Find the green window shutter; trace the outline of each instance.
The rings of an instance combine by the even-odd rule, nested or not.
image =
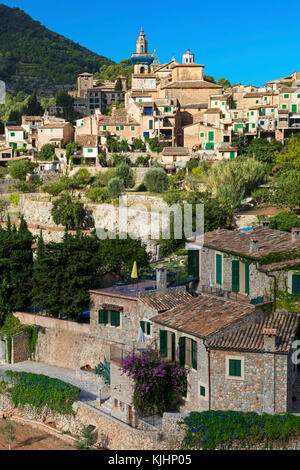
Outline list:
[[[153,120],[149,120],[149,129],[152,130],[153,128]]]
[[[133,126],[131,126],[131,131],[134,131],[135,129],[135,127]]]
[[[208,140],[210,141],[214,141],[214,131],[209,131],[208,134]]]
[[[88,153],[92,153],[93,151],[93,149],[88,149]]]
[[[175,361],[175,333],[172,333],[172,361]]]
[[[230,152],[230,159],[234,159],[235,157],[235,152]]]
[[[299,99],[300,98],[300,94],[297,94],[297,98]]]
[[[252,112],[251,110],[251,116],[255,115],[254,114],[253,110]]]
[[[252,124],[252,128],[255,128],[255,124]]]
[[[204,137],[204,132],[200,132],[200,137]]]
[[[112,309],[111,314],[111,325],[116,327],[120,326],[120,312],[118,311],[113,311]]]
[[[226,105],[225,104],[225,102],[222,102],[222,106]]]
[[[287,105],[285,104],[283,104],[282,107],[282,109],[287,109]]]
[[[98,323],[101,324],[107,324],[108,322],[108,310],[104,309],[98,311]]]
[[[16,135],[14,134],[16,133],[12,132],[10,133],[11,137],[14,137]]]
[[[297,105],[295,104],[293,104],[291,108],[291,112],[295,114],[297,113]]]
[[[292,294],[300,294],[300,274],[293,274],[292,277]]]
[[[107,126],[103,126],[103,127],[104,132],[107,128]]]
[[[263,125],[264,125],[264,121],[260,121],[260,124]]]
[[[205,387],[204,386],[200,386],[200,394],[201,396],[205,396],[206,392],[205,394]]]
[[[241,360],[229,359],[229,374],[230,376],[241,377]]]
[[[267,109],[263,108],[261,110],[261,115],[264,116],[266,115],[266,110]]]
[[[163,357],[167,357],[167,331],[165,330],[160,330],[160,353]]]
[[[193,369],[196,369],[197,371],[197,342],[193,340],[192,341],[192,365]]]
[[[218,254],[216,254],[216,283],[218,284],[222,284],[222,255]]]
[[[147,328],[147,335],[151,335],[151,325],[148,321],[146,324]]]
[[[249,295],[249,264],[247,263],[245,263],[245,293]]]
[[[188,274],[192,276],[199,277],[199,250],[188,250]]]
[[[239,292],[239,261],[237,260],[232,260],[232,291],[235,292]]]
[[[185,364],[185,337],[180,337],[179,340],[179,362],[181,366],[184,366]]]
[[[140,326],[143,332],[145,333],[145,322],[144,321],[140,321]]]
[[[287,99],[289,99],[289,94],[284,94],[284,98]]]

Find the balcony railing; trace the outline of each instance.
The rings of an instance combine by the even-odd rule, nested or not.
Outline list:
[[[214,295],[228,299],[236,301],[250,304],[255,305],[272,302],[273,298],[270,295],[264,294],[263,295],[254,297],[255,296],[243,294],[242,292],[234,292],[230,290],[226,290],[215,286],[202,285],[199,292]]]

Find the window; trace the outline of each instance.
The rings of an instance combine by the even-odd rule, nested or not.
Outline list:
[[[200,132],[200,137],[204,137],[204,132]]]
[[[160,354],[164,357],[171,361],[175,361],[175,333],[165,330],[160,330]]]
[[[256,100],[256,104],[260,103],[259,102],[259,100]]]
[[[243,356],[226,356],[225,361],[226,364],[225,377],[227,379],[244,380],[245,376],[245,360]]]
[[[237,119],[238,118],[238,114],[236,113],[234,113],[234,118]]]
[[[120,127],[118,126],[116,126],[116,131],[119,131],[120,129]]]
[[[294,103],[291,107],[291,112],[295,114],[297,113],[297,105],[295,104]]]
[[[260,124],[263,125],[266,123],[264,121],[260,121]]]
[[[93,149],[88,149],[88,153],[92,153],[93,151]]]
[[[235,157],[235,152],[230,152],[230,160],[234,159]]]
[[[192,249],[188,250],[188,275],[199,278],[199,250],[190,250]]]
[[[140,327],[141,327],[143,332],[147,335],[151,335],[151,323],[147,321],[140,321]]]
[[[300,274],[293,274],[292,277],[292,294],[300,294]]]
[[[13,133],[12,131],[10,134],[11,137],[14,137],[15,135],[14,131]]]
[[[251,116],[255,115],[254,114],[253,110],[252,112],[251,110]]]
[[[300,98],[300,94],[297,94],[297,98],[299,99]]]
[[[267,97],[264,97],[264,101],[267,101]]]
[[[216,283],[218,284],[222,284],[222,255],[218,254],[216,254]]]
[[[208,140],[210,141],[214,141],[214,131],[209,131],[208,134]]]
[[[103,126],[103,131],[106,131],[107,127],[108,126]]]
[[[124,125],[120,125],[120,130],[124,130]]]
[[[200,391],[199,389],[200,395],[200,396],[205,397],[206,395],[206,390],[205,386],[200,385]]]
[[[252,128],[255,128],[255,124],[252,124]]]
[[[287,109],[287,105],[286,104],[282,104],[282,109]]]
[[[289,99],[289,94],[284,94],[284,99]]]
[[[225,102],[222,102],[222,106],[226,105],[225,104]]]
[[[229,376],[234,377],[241,377],[241,360],[231,359],[229,359]]]
[[[247,112],[247,117],[249,117],[249,112]]]
[[[102,309],[98,311],[98,324],[109,324],[116,327],[120,326],[120,311],[112,310]]]
[[[195,341],[189,338],[185,337],[180,337],[179,340],[179,361],[182,366],[186,365],[193,368],[193,369],[197,370],[197,341]]]
[[[215,101],[215,105],[218,105],[218,101]]]
[[[152,130],[153,128],[153,120],[149,120],[149,129]]]
[[[239,261],[237,260],[232,260],[232,291],[235,292],[239,292]]]
[[[85,123],[81,123],[81,126],[85,125],[83,124]]]
[[[135,127],[133,126],[131,126],[131,131],[134,131],[135,129]]]

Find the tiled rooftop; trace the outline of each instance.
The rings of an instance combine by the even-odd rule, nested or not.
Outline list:
[[[165,311],[184,304],[194,298],[187,292],[177,292],[179,293],[160,295],[156,296],[156,295],[152,296],[140,297],[140,302],[152,308],[158,312],[161,313]]]
[[[211,335],[221,330],[236,321],[254,312],[254,307],[249,304],[242,304],[223,298],[206,295],[202,295],[194,298],[188,302],[158,315],[152,318],[152,321],[170,328],[203,338],[207,338]]]
[[[264,348],[264,340],[263,329],[276,329],[275,351],[279,353],[287,353],[289,350],[295,334],[295,330],[297,322],[297,314],[293,313],[274,313],[269,315],[262,321],[252,324],[233,333],[227,334],[226,336],[208,341],[207,345],[213,349],[235,350],[257,352],[263,352]]]
[[[256,227],[251,230],[246,231],[221,229],[205,233],[204,236],[204,247],[206,247],[221,251],[249,256],[257,259],[270,253],[277,253],[292,250],[300,250],[300,240],[294,241],[292,240],[291,233],[277,230],[273,230],[266,227]],[[257,240],[257,249],[250,254],[250,240]]]

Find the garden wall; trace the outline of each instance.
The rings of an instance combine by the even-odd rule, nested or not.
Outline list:
[[[45,328],[45,332],[40,332],[38,338],[36,346],[35,357],[36,361],[59,367],[76,370],[82,366],[89,364],[92,367],[96,366],[99,362],[104,360],[104,356],[109,357],[109,345],[101,340],[89,334],[89,324],[81,324],[74,322],[63,320],[22,312],[18,312],[14,314],[24,325],[38,325]]]

